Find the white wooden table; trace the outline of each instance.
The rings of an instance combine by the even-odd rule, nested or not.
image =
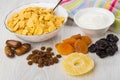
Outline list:
[[[70,76],[66,74],[63,70],[61,66],[61,63],[62,59],[61,59],[59,64],[55,64],[55,65],[49,67],[39,68],[36,65],[28,66],[26,58],[29,53],[22,56],[16,57],[12,59],[8,58],[4,53],[5,41],[9,39],[13,39],[23,41],[21,42],[26,42],[18,38],[7,30],[6,29],[4,24],[4,20],[8,12],[10,11],[18,6],[29,3],[34,2],[57,2],[57,0],[0,0],[0,80],[119,80],[120,78],[120,51],[117,52],[115,56],[104,58],[106,59],[101,59],[97,56],[94,54],[87,54],[94,59],[95,63],[95,68],[90,74],[83,76]],[[51,39],[40,43],[30,43],[32,46],[32,50],[37,49],[44,45],[44,46],[48,46],[52,47],[54,51],[57,55],[57,51],[55,49],[55,45],[56,43],[61,41],[61,40],[71,36],[71,35],[79,33],[83,35],[85,34],[73,23],[68,24],[70,25],[65,25],[62,29],[58,35]],[[94,42],[100,38],[100,37],[98,38],[92,38],[93,42]],[[113,33],[111,32],[107,32],[105,36],[101,36],[104,37],[109,33]],[[119,40],[118,45],[120,49],[120,41]],[[116,34],[119,38],[120,39],[120,34]]]

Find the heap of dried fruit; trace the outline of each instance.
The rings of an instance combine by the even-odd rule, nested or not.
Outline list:
[[[32,51],[32,54],[29,54],[26,59],[28,60],[28,64],[31,65],[34,63],[38,64],[38,68],[39,67],[49,66],[55,64],[59,62],[59,59],[57,58],[61,58],[61,55],[54,55],[53,51],[52,53],[52,48],[48,47],[49,48],[41,47],[41,50],[39,50],[37,49]]]
[[[20,41],[14,40],[8,40],[6,41],[5,52],[6,56],[13,58],[15,55],[15,54],[19,56],[24,54],[28,52],[29,50],[30,52],[31,46],[31,45],[27,43],[22,44]]]
[[[108,56],[112,56],[118,51],[118,47],[117,44],[118,40],[119,40],[117,36],[112,34],[108,34],[106,38],[103,38],[95,42],[97,43],[93,44],[89,47],[89,51],[93,53],[96,52],[97,55],[101,58],[107,57]]]
[[[75,35],[74,35],[69,38],[68,38],[64,40],[60,43],[57,43],[56,46],[57,51],[61,54],[66,55],[70,54],[71,53],[76,52],[87,53],[88,51],[88,46],[92,41],[90,37],[86,36],[82,36],[79,34]]]

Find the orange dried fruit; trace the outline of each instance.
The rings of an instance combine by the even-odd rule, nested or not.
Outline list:
[[[71,36],[72,37],[70,38],[81,39],[81,34],[79,34]]]
[[[74,50],[74,49],[70,44],[66,43],[58,43],[57,45],[56,43],[56,48],[59,53],[65,55],[67,55],[75,51]]]
[[[75,45],[73,44],[77,41],[76,40],[75,38],[68,38],[62,41],[65,43],[68,43],[72,45],[73,46]]]
[[[76,41],[74,45],[75,51],[78,52],[85,53],[85,55],[88,51],[88,47],[86,43],[84,41],[79,39],[79,40]]]
[[[91,44],[92,41],[90,37],[88,36],[81,36],[81,39],[86,42],[87,45]]]

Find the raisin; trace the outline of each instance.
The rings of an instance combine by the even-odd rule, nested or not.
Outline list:
[[[45,66],[50,66],[50,65],[53,65],[54,63],[58,63],[59,62],[58,57],[61,57],[61,55],[56,55],[56,57],[54,57],[54,53],[50,51],[52,51],[52,48],[49,47],[44,50],[42,49],[42,50],[38,50],[37,49],[32,51],[32,54],[29,55],[27,56],[28,63],[29,65],[32,65],[32,63],[35,63],[38,64],[38,67],[40,67],[41,68]],[[59,56],[57,57],[57,56]],[[31,62],[33,62],[31,63]]]
[[[57,58],[61,58],[62,56],[58,54],[59,55],[56,55]]]
[[[59,61],[57,57],[54,57],[53,59],[54,63],[58,63]]]
[[[38,64],[38,67],[42,68],[44,65],[42,64]]]
[[[45,50],[46,49],[43,45],[43,47],[41,47],[41,50]]]
[[[51,52],[52,50],[51,46],[50,48],[49,46],[47,49],[48,52]]]
[[[27,56],[26,60],[30,60],[33,55],[34,54],[31,54]]]
[[[40,50],[36,50],[38,49],[34,50],[31,52],[34,54],[39,54],[40,52]]]
[[[32,61],[28,61],[28,64],[31,65],[34,63]]]

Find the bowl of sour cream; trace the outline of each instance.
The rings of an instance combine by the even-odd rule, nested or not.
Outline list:
[[[74,19],[75,23],[79,26],[84,33],[91,36],[92,37],[102,35],[107,31],[114,22],[115,21],[115,17],[113,13],[108,10],[103,8],[99,8],[91,7],[92,8],[87,8],[81,9],[74,15]]]

